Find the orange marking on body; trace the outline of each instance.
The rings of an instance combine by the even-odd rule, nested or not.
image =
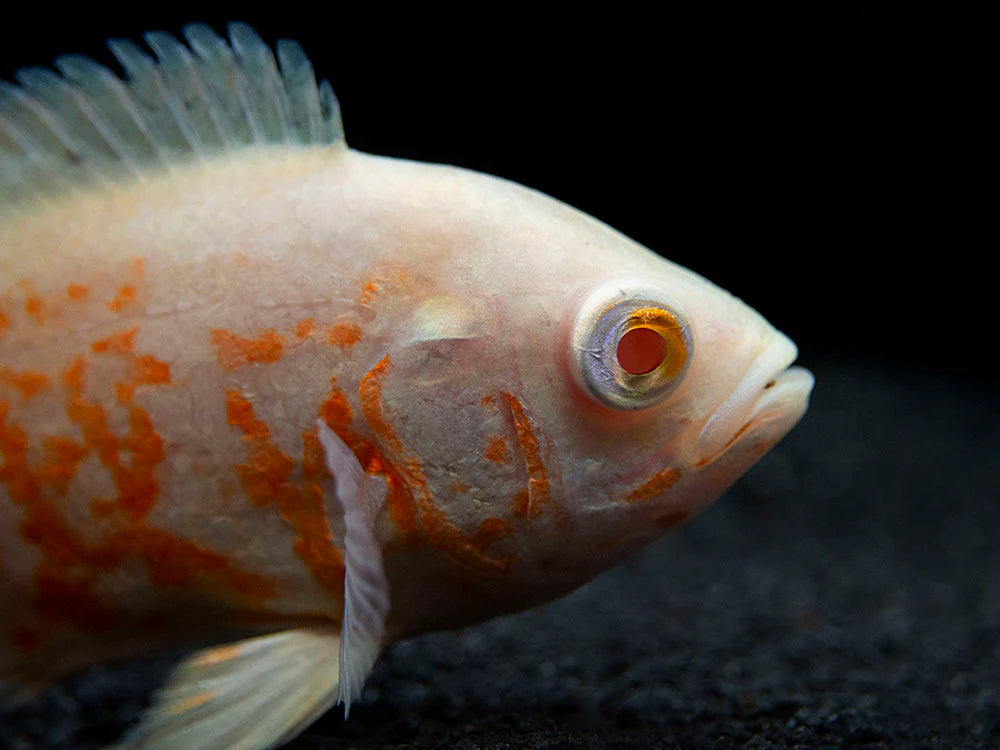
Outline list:
[[[132,382],[137,385],[162,385],[169,384],[171,380],[169,365],[150,355],[140,355],[132,360],[130,371]]]
[[[353,323],[347,322],[341,322],[333,326],[328,335],[328,339],[329,343],[336,345],[343,349],[349,349],[361,340],[361,331],[359,327]]]
[[[294,467],[292,459],[275,447],[270,439],[270,431],[265,423],[256,419],[252,404],[240,392],[233,390],[227,390],[227,423],[240,428],[247,444],[247,464],[237,465],[236,470],[249,500],[257,507],[270,503],[277,494],[280,487],[286,482]]]
[[[45,436],[42,441],[43,455],[43,467],[39,473],[41,479],[53,485],[57,493],[61,494],[66,491],[68,483],[76,473],[78,465],[90,452],[87,448],[74,440],[68,438],[56,436]]]
[[[30,294],[25,300],[25,313],[39,323],[43,322],[44,318],[43,313],[43,301],[41,297],[35,294]]]
[[[648,480],[632,491],[624,498],[625,502],[634,503],[646,502],[662,494],[673,485],[681,476],[681,471],[676,468],[666,468],[657,472]]]
[[[82,356],[75,358],[62,376],[67,417],[80,431],[82,442],[65,435],[40,435],[40,458],[35,466],[29,460],[29,435],[23,427],[9,420],[9,404],[0,403],[0,482],[5,483],[10,501],[21,509],[20,536],[37,549],[41,557],[35,572],[32,608],[52,625],[76,627],[85,630],[107,628],[115,623],[117,606],[97,596],[98,577],[132,558],[144,565],[152,583],[171,586],[199,586],[239,600],[241,604],[259,608],[263,600],[275,595],[273,584],[261,576],[239,570],[225,556],[162,531],[146,527],[142,521],[159,496],[154,470],[163,459],[163,444],[146,411],[130,401],[122,405],[128,409],[129,429],[122,438],[112,433],[104,406],[86,397],[86,360]],[[99,541],[86,543],[61,513],[66,494],[82,460],[93,452],[112,478],[118,494],[114,499],[94,499],[95,507],[114,517],[113,531]],[[162,370],[137,357],[137,381],[160,384],[164,379]]]
[[[114,298],[107,305],[108,309],[114,312],[119,312],[136,302],[138,292],[137,287],[133,284],[123,284],[118,290]]]
[[[118,466],[112,475],[119,493],[118,504],[128,515],[133,522],[143,519],[158,501],[159,486],[155,476],[155,467],[163,460],[164,454],[162,439],[155,430],[146,411],[136,406],[129,409],[130,430],[123,443],[123,447],[130,451],[132,459],[130,468]]]
[[[238,391],[230,389],[226,391],[227,424],[231,426],[238,426],[247,438],[259,437],[268,435],[268,428],[264,423],[256,420],[251,403]]]
[[[85,627],[107,625],[109,613],[92,592],[92,572],[76,570],[86,559],[86,550],[49,499],[44,496],[39,478],[28,460],[28,435],[20,425],[6,421],[10,405],[0,402],[0,452],[4,459],[0,472],[0,480],[6,484],[10,501],[23,509],[19,530],[22,539],[38,548],[42,556],[35,573],[35,594],[32,601],[34,608],[54,621],[76,623]]]
[[[159,369],[154,367],[155,378],[146,379],[144,366],[139,366],[139,374],[133,373],[133,379],[118,391],[119,399],[129,411],[129,433],[121,440],[109,430],[106,412],[99,404],[87,402],[83,396],[83,358],[78,358],[63,377],[70,393],[67,403],[67,415],[82,429],[85,446],[99,455],[102,463],[109,471],[118,493],[115,501],[96,499],[91,506],[98,515],[103,515],[116,508],[124,511],[133,523],[143,519],[155,505],[160,490],[155,475],[155,467],[163,460],[164,452],[162,441],[145,410],[131,403],[131,389],[140,384],[161,384],[165,382]],[[131,454],[130,466],[122,464],[121,454],[124,450]]]
[[[127,557],[135,557],[143,563],[152,582],[159,585],[171,587],[189,587],[198,583],[230,592],[247,601],[260,606],[263,601],[276,595],[273,582],[257,574],[240,570],[227,556],[186,540],[179,539],[167,531],[141,526],[111,535],[103,544],[99,552],[111,561],[119,562]]]
[[[326,516],[321,487],[313,482],[299,488],[289,480],[296,463],[272,442],[268,425],[256,418],[252,404],[239,392],[230,389],[227,393],[227,422],[240,428],[244,435],[247,462],[235,467],[249,501],[257,508],[273,503],[277,506],[280,516],[291,525],[297,534],[294,550],[318,582],[338,600],[342,600],[344,567],[342,555],[333,543],[332,534]],[[314,464],[309,471],[319,471]]]
[[[373,443],[352,431],[353,411],[345,395],[337,386],[335,379],[331,379],[331,388],[328,396],[320,406],[319,415],[333,432],[353,451],[367,474],[384,476],[387,484],[386,504],[393,522],[404,538],[409,538],[416,532],[417,518],[416,504],[412,492],[397,468],[385,458]]]
[[[295,329],[294,336],[296,340],[301,341],[309,337],[313,334],[315,327],[314,319],[306,318],[298,322]]]
[[[89,290],[87,286],[75,283],[69,283],[66,288],[66,294],[67,298],[73,301],[84,301],[89,295]]]
[[[285,339],[270,328],[251,340],[234,334],[224,329],[219,328],[211,330],[211,340],[217,351],[218,361],[223,370],[231,371],[248,364],[261,363],[271,363],[279,360],[284,353]]]
[[[90,345],[93,352],[103,354],[107,353],[112,354],[123,355],[131,353],[134,349],[135,343],[135,336],[138,330],[138,325],[94,342]]]
[[[368,282],[362,286],[362,292],[359,298],[359,303],[363,305],[367,305],[379,290],[379,285],[374,282]]]
[[[503,465],[509,461],[510,455],[505,437],[501,435],[497,435],[491,438],[483,454],[486,459],[499,465]]]
[[[520,489],[515,495],[513,501],[513,512],[516,516],[523,517],[528,517],[530,508],[531,508],[529,492],[527,489]]]
[[[527,500],[524,504],[515,497],[514,510],[518,515],[529,518],[538,518],[546,505],[552,507],[560,521],[566,521],[565,511],[553,500],[547,472],[542,459],[540,445],[522,404],[516,397],[509,393],[503,393],[511,414],[516,435],[525,464],[528,476]]]
[[[414,491],[420,516],[421,527],[427,539],[436,547],[469,565],[483,570],[510,571],[515,557],[496,558],[485,555],[476,545],[473,538],[468,537],[445,517],[433,500],[420,462],[414,457],[409,455],[395,430],[385,417],[382,407],[381,394],[385,377],[391,366],[391,356],[387,355],[362,377],[359,387],[359,397],[365,419],[370,428],[391,451],[408,484]]]
[[[10,324],[9,320],[2,310],[0,310],[0,338],[2,338],[3,332],[8,328]]]
[[[77,357],[71,366],[63,375],[63,381],[69,393],[66,405],[66,413],[70,420],[79,426],[82,432],[84,445],[96,452],[104,466],[111,468],[118,464],[118,442],[108,426],[107,417],[102,406],[86,401],[83,396],[84,384],[83,380],[85,364],[84,357]]]
[[[317,436],[316,428],[308,430],[303,430],[301,434],[303,446],[302,464],[303,479],[315,481],[329,476],[325,461],[325,455],[321,444]]]
[[[486,409],[492,410],[496,410],[496,401],[495,397],[492,393],[488,393],[483,396],[480,402],[481,406]]]
[[[0,365],[0,386],[7,386],[17,389],[23,398],[28,399],[50,386],[49,378],[44,373],[28,370],[19,372]]]

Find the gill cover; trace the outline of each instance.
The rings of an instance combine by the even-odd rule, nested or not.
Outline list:
[[[639,280],[621,279],[602,286],[585,300],[575,320],[572,337],[572,370],[579,385],[599,402],[614,409],[629,410],[644,409],[662,401],[682,380],[693,352],[691,327],[683,311],[664,301],[664,292]]]

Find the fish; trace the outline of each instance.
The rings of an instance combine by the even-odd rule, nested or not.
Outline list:
[[[12,706],[83,667],[180,646],[191,648],[118,747],[265,748],[288,741],[338,702],[347,716],[380,653],[391,643],[429,631],[461,627],[561,597],[707,507],[793,428],[806,411],[813,383],[791,340],[738,298],[568,205],[516,183],[464,169],[365,154],[346,146],[337,98],[297,43],[281,40],[273,50],[246,24],[231,24],[227,39],[196,23],[179,39],[157,31],[144,36],[151,54],[128,40],[108,42],[124,71],[120,76],[82,56],[61,57],[52,69],[28,68],[0,87],[0,703]]]

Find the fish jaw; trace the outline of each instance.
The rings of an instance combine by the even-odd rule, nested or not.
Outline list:
[[[797,348],[785,335],[776,332],[771,342],[752,363],[731,393],[709,416],[693,444],[693,452],[688,459],[695,467],[704,466],[720,457],[723,453],[748,443],[760,444],[766,434],[773,445],[798,423],[808,407],[808,401],[814,382],[812,374],[804,368],[791,366],[797,355]]]

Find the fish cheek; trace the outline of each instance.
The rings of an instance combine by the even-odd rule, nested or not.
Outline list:
[[[385,410],[412,459],[420,464],[430,498],[446,517],[466,535],[491,534],[499,528],[499,520],[509,512],[510,501],[523,481],[512,455],[514,448],[508,416],[498,401],[498,391],[489,380],[489,368],[482,366],[486,357],[482,339],[448,339],[414,343],[393,354],[393,372],[386,380],[383,392]]]

